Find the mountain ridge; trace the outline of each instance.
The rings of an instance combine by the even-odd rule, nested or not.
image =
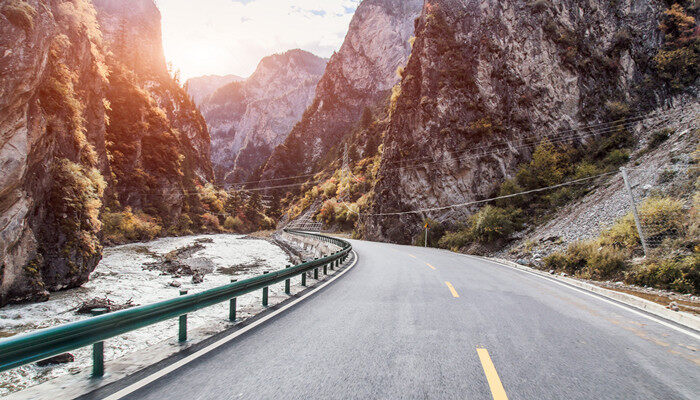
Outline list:
[[[225,184],[237,183],[246,180],[264,161],[276,146],[284,140],[312,99],[319,79],[325,68],[327,60],[300,49],[294,49],[285,52],[264,57],[259,63],[254,73],[244,81],[230,83],[216,90],[201,104],[200,108],[207,121],[212,133],[213,161],[216,165],[218,181]]]

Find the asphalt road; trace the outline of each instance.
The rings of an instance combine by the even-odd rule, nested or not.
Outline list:
[[[470,257],[439,250],[353,241],[359,264],[325,290],[269,322],[129,395],[129,399],[491,399],[602,399],[700,399],[700,342],[692,337],[630,311],[541,277]]]

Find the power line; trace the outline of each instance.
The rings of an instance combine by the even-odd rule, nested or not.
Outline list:
[[[594,124],[580,128],[581,130],[588,129],[593,126],[609,125],[614,124],[606,127],[600,127],[585,133],[562,136],[560,134],[566,132],[572,132],[574,130],[558,131],[553,134],[546,134],[541,136],[533,135],[522,137],[513,138],[512,141],[522,141],[530,139],[537,140],[536,147],[542,140],[547,139],[554,144],[576,139],[608,133],[616,131],[621,127],[626,128],[634,125],[643,121],[657,121],[666,120],[682,114],[685,110],[679,110],[663,115],[658,115],[651,117],[640,118],[635,120],[626,120],[623,124],[619,121],[610,123],[600,124]],[[521,149],[531,147],[531,145],[509,146],[509,143],[503,140],[499,143],[495,143],[483,146],[473,147],[459,152],[462,154],[475,150],[496,148],[498,146],[508,146],[512,149]],[[465,158],[461,156],[451,160],[439,160],[421,164],[416,164],[381,170],[388,171],[399,170],[440,163],[451,162],[462,159],[472,158],[475,156],[471,154]],[[318,175],[325,171],[321,171],[317,173],[284,177],[260,181],[251,181],[244,184],[238,184],[242,187],[252,183],[270,181],[285,180]],[[403,163],[409,161],[413,161],[425,159],[432,159],[432,157],[427,156],[410,159],[403,159],[384,163],[384,165],[391,165]],[[502,151],[498,151],[494,153],[483,153],[477,157],[487,156],[493,154],[498,154]],[[305,184],[307,182],[301,182],[294,184],[284,186],[288,187]],[[267,190],[268,188],[262,187],[248,190]],[[458,153],[453,151],[447,154]]]
[[[468,206],[499,200],[540,192],[571,185],[591,180],[610,175],[617,174],[617,170],[613,172],[610,172],[570,181],[555,185],[521,192],[513,194],[500,196],[487,199],[467,202],[438,207],[427,208],[408,211],[384,213],[361,213],[351,210],[345,202],[342,203],[349,211],[361,216],[392,216],[413,214],[436,211]]]
[[[608,133],[629,125],[634,125],[640,121],[637,121],[591,131],[585,133],[559,137],[546,135],[539,139],[535,136],[529,136],[536,141],[515,146],[507,142],[504,142],[482,146],[473,147],[462,151],[458,154],[470,153],[465,155],[451,159],[442,159],[429,162],[389,168],[382,168],[380,171],[384,173],[392,171],[398,171],[410,169],[415,169],[437,164],[451,164],[455,162],[471,159],[477,159],[512,151],[536,147],[546,138],[550,143],[557,144],[567,142],[571,140]],[[241,188],[233,190],[241,190],[245,192],[270,190],[317,184],[327,181],[327,179],[320,179],[322,180],[300,182],[282,185],[257,187],[258,188]],[[683,111],[677,111],[663,116],[658,116],[646,118],[646,120],[659,120],[668,119],[680,115]],[[290,179],[307,176],[313,176],[324,173],[324,171],[313,174],[299,175],[295,177],[288,177],[271,179],[268,181]],[[141,192],[140,194],[169,196],[170,194]],[[403,159],[383,164],[386,165],[396,164],[407,161]],[[179,194],[200,194],[200,192],[180,192]],[[473,151],[490,150],[476,153]],[[496,149],[497,146],[502,146],[505,148]],[[516,138],[515,141],[523,139],[521,138]]]
[[[620,126],[624,126],[639,123],[648,120],[659,119],[664,115],[668,118],[685,112],[684,108],[670,113],[657,112],[654,116],[644,116],[640,114],[636,116],[610,122],[590,124],[564,130],[556,131],[551,135],[546,135],[542,136],[534,134],[533,135],[516,138],[516,140],[538,139],[543,139],[547,137],[557,137],[563,133],[574,132],[596,128],[595,130],[600,131],[609,128],[616,129]],[[290,176],[253,181],[232,183],[231,186],[243,186],[256,183],[268,182],[314,176],[324,171],[319,171],[321,172]],[[429,157],[418,157],[420,158],[398,160],[390,163],[396,163],[431,158]],[[342,160],[339,158],[330,162],[329,164]]]

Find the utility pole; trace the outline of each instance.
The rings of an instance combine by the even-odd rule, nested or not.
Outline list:
[[[640,239],[643,249],[645,258],[648,254],[648,248],[645,236],[644,235],[636,206],[634,197],[627,173],[627,169],[624,167],[620,168],[625,185],[629,196],[631,207]]]

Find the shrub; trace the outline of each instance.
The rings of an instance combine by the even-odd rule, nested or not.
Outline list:
[[[666,197],[664,198],[650,198],[644,201],[638,208],[639,217],[648,241],[659,242],[668,236],[676,236],[686,231],[685,220],[682,201]],[[603,245],[620,249],[639,250],[641,245],[633,214],[629,213],[601,234],[600,240]]]
[[[201,215],[202,225],[202,230],[208,231],[221,232],[222,228],[218,217],[214,215],[209,213],[204,213],[206,214]]]
[[[487,205],[474,215],[470,217],[469,224],[470,233],[474,240],[483,243],[491,242],[500,239],[509,237],[514,232],[520,229],[521,225],[519,221],[520,214],[520,210],[504,209]]]
[[[327,198],[331,198],[335,196],[337,192],[337,184],[333,182],[329,181],[325,183],[324,183],[321,188],[323,191],[324,196]]]
[[[172,228],[175,230],[175,235],[188,235],[192,233],[193,222],[189,215],[185,214],[181,214],[177,219],[175,223]]]
[[[584,161],[577,165],[574,170],[573,180],[576,180],[590,177],[598,175],[602,172],[600,168],[590,162]]]
[[[49,233],[61,237],[58,242],[61,250],[68,258],[79,256],[86,259],[93,258],[101,252],[101,245],[97,235],[102,227],[99,216],[106,184],[99,171],[73,162],[67,159],[58,159],[51,165],[50,172],[53,184],[46,200],[47,208],[47,213],[53,217],[57,232]]]
[[[465,227],[453,232],[447,232],[437,243],[440,247],[453,249],[457,249],[465,246],[471,242],[476,242],[484,244],[507,238],[514,232],[522,228],[522,225],[520,220],[521,210],[496,207],[487,205],[469,218]]]
[[[337,204],[335,200],[327,200],[321,208],[319,212],[316,216],[316,220],[323,222],[328,225],[333,224],[336,220],[336,212]]]
[[[620,149],[616,149],[607,155],[604,161],[605,164],[609,166],[619,166],[629,161],[630,157],[630,154],[628,150]]]
[[[498,196],[500,197],[507,196],[523,192],[525,190],[520,186],[515,179],[508,179],[502,183],[499,189]],[[522,206],[526,201],[528,197],[521,195],[515,196],[506,198],[498,201],[496,204],[501,207],[506,207],[510,205],[517,207]]]
[[[394,114],[393,113],[396,109],[398,100],[401,95],[402,89],[402,87],[400,83],[399,83],[392,87],[392,91],[390,101],[390,114]]]
[[[604,279],[619,276],[627,269],[627,264],[628,252],[610,247],[601,246],[599,242],[595,241],[581,241],[572,243],[564,252],[556,252],[550,255],[543,260],[546,267],[553,270],[576,275],[583,278]]]
[[[623,250],[607,247],[602,247],[597,251],[592,252],[587,262],[587,266],[582,272],[581,276],[596,279],[607,279],[619,277],[628,267],[627,260],[630,254]]]
[[[686,14],[682,6],[677,3],[675,3],[663,13],[659,27],[664,34],[664,39],[667,45],[677,47],[683,46],[693,39],[695,35],[695,18]]]
[[[602,245],[616,248],[637,249],[641,244],[635,223],[633,215],[630,213],[619,220],[601,234],[600,239]]]
[[[556,252],[544,258],[543,261],[546,267],[553,270],[573,274],[585,268],[591,255],[598,249],[594,242],[587,242],[580,241],[570,244],[565,252]]]
[[[673,90],[679,90],[694,83],[698,76],[700,59],[694,49],[686,47],[682,48],[669,50],[660,50],[654,59],[660,77],[668,82]]]
[[[565,204],[577,197],[577,190],[574,188],[569,186],[560,188],[544,196],[544,198],[550,207],[557,207]]]
[[[673,134],[673,130],[668,128],[655,132],[652,136],[648,144],[648,149],[653,149],[657,148],[660,144],[664,142]]]
[[[639,210],[640,221],[645,228],[647,239],[660,242],[663,238],[670,236],[676,236],[686,231],[686,214],[683,206],[683,202],[669,197],[661,198],[650,198],[646,200],[640,205]]]
[[[518,184],[527,189],[534,189],[549,186],[560,183],[566,174],[565,168],[567,160],[564,154],[558,151],[549,141],[544,140],[536,149],[529,164],[520,168],[516,176]]]
[[[21,0],[10,0],[4,5],[0,11],[11,23],[18,27],[23,29],[27,32],[34,30],[34,18],[37,12],[35,8],[26,2]]]
[[[104,212],[102,216],[103,229],[105,241],[110,244],[120,244],[137,241],[148,241],[153,239],[160,235],[162,231],[162,227],[157,224],[153,218],[143,213],[133,213],[131,208],[127,207],[123,212]]]
[[[463,229],[455,232],[447,232],[439,239],[438,244],[439,247],[454,250],[452,251],[457,251],[472,242],[472,239],[468,230],[467,229]]]
[[[695,18],[687,14],[680,4],[675,4],[663,13],[659,27],[664,34],[664,48],[659,51],[654,59],[659,77],[667,81],[673,90],[680,90],[687,86],[692,85],[696,80],[700,71],[700,55],[700,40],[697,33]]]
[[[626,280],[628,283],[645,286],[650,286],[685,293],[700,294],[700,253],[689,256],[662,260],[652,260],[642,265],[637,266],[628,273]]]
[[[225,221],[224,223],[224,227],[225,229],[230,231],[239,232],[242,230],[243,226],[243,221],[238,217],[228,216]]]

